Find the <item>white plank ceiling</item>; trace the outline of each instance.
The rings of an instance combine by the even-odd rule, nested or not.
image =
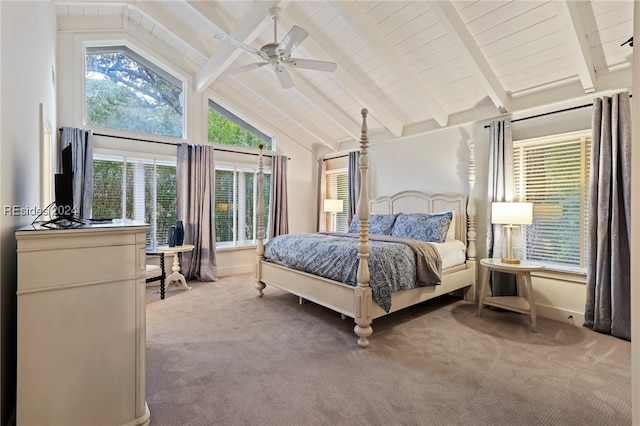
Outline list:
[[[222,103],[231,103],[247,122],[257,117],[265,131],[283,133],[309,150],[339,150],[341,144],[359,138],[359,111],[364,106],[370,110],[370,133],[388,137],[407,135],[423,130],[487,118],[551,104],[571,97],[580,98],[591,92],[631,86],[632,49],[625,42],[633,35],[633,0],[559,1],[333,1],[203,1],[181,0],[160,1],[56,0],[59,31],[125,31],[190,73],[194,91],[202,92],[210,87]],[[310,33],[292,56],[338,63],[333,73],[295,69],[290,71],[296,87],[283,90],[269,65],[232,76],[227,71],[256,61],[256,56],[214,38],[215,33],[224,33],[257,49],[273,40],[274,30],[268,9],[275,5],[283,10],[277,29],[278,41],[296,24]]]

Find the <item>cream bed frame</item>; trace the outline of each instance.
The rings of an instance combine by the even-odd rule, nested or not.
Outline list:
[[[388,314],[372,300],[372,291],[369,286],[368,249],[368,223],[370,212],[377,213],[425,213],[453,211],[455,225],[455,238],[465,242],[467,246],[467,259],[463,268],[453,268],[453,272],[443,273],[442,283],[436,286],[422,287],[392,293],[392,304],[390,313],[456,290],[464,290],[465,299],[475,303],[476,287],[475,208],[473,197],[461,194],[452,195],[436,194],[428,194],[416,191],[403,191],[391,196],[369,200],[367,184],[368,160],[368,141],[366,120],[367,110],[363,108],[362,113],[363,118],[360,145],[360,160],[361,188],[357,211],[360,219],[359,262],[357,277],[357,286],[352,286],[266,261],[263,256],[264,250],[264,202],[259,196],[258,206],[256,288],[258,296],[262,296],[266,285],[276,287],[333,310],[354,319],[355,323],[354,331],[358,338],[357,344],[363,348],[369,345],[368,337],[372,334],[371,320]],[[472,195],[475,182],[475,164],[472,145],[469,164],[469,188]],[[262,154],[259,158],[258,193],[262,193],[263,177]]]

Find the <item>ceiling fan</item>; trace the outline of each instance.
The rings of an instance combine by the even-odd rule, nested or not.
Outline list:
[[[274,7],[269,9],[269,13],[274,23],[274,42],[265,44],[258,50],[241,41],[232,38],[224,34],[215,34],[215,38],[251,53],[258,55],[263,61],[236,68],[228,71],[228,74],[236,74],[258,68],[270,64],[283,88],[289,88],[294,87],[294,83],[289,73],[286,68],[289,67],[331,72],[335,71],[337,67],[336,63],[298,58],[292,58],[291,54],[302,42],[310,34],[305,30],[295,24],[279,43],[277,40],[277,22],[281,15],[281,8]]]

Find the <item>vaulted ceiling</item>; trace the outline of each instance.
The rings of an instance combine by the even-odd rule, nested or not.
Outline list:
[[[209,88],[222,99],[250,117],[260,117],[271,129],[287,136],[311,150],[339,150],[341,143],[359,139],[360,108],[370,109],[369,132],[386,137],[398,137],[447,126],[550,105],[597,91],[631,86],[632,50],[627,42],[633,33],[633,1],[519,1],[245,1],[201,1],[181,0],[159,1],[56,0],[59,31],[126,31],[190,73],[194,91],[203,92]],[[256,49],[274,41],[274,26],[268,10],[275,5],[281,9],[276,38],[279,42],[295,24],[305,29],[310,35],[294,50],[294,57],[335,62],[338,68],[332,73],[297,68],[290,71],[295,86],[284,90],[269,65],[233,75],[227,71],[256,62],[260,57],[213,37],[223,33]]]

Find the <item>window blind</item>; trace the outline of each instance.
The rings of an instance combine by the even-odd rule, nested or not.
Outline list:
[[[176,168],[174,164],[164,163],[158,160],[122,157],[118,158],[94,156],[94,188],[92,208],[92,218],[113,219],[117,218],[138,220],[150,224],[150,230],[147,234],[147,246],[152,248],[167,244],[167,232],[170,226],[174,224],[176,219]]]
[[[228,166],[216,167],[215,176],[215,213],[216,241],[218,246],[223,247],[241,246],[254,244],[257,237],[257,224],[256,209],[258,198],[256,193],[257,183],[257,170]],[[270,182],[271,176],[269,171],[264,171],[264,179],[263,194],[265,205],[264,226],[268,230]]]
[[[517,200],[534,203],[533,224],[526,227],[525,239],[526,243],[525,256],[529,260],[542,262],[552,267],[585,269],[587,226],[588,183],[590,164],[590,137],[583,133],[578,135],[574,134],[534,141],[514,142],[514,175]]]
[[[326,173],[325,185],[326,183],[325,194],[327,199],[334,199],[343,200],[343,211],[336,213],[336,232],[346,232],[349,226],[348,219],[348,173],[346,169],[340,169],[338,170],[328,170]],[[326,213],[326,229],[331,229],[331,215]]]

